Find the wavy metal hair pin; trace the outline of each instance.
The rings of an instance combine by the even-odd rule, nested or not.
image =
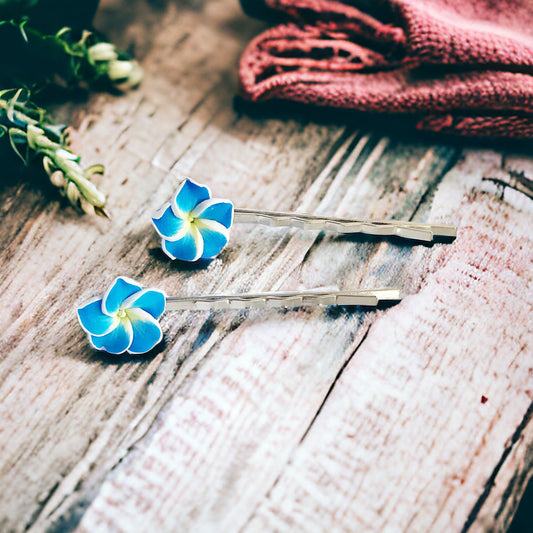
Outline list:
[[[219,254],[228,242],[230,228],[234,222],[263,224],[274,227],[294,227],[305,230],[316,230],[333,232],[341,234],[362,234],[395,237],[432,243],[435,237],[450,239],[456,238],[457,230],[455,226],[428,224],[404,221],[390,221],[325,217],[308,214],[269,211],[235,208],[230,200],[212,198],[209,188],[187,178],[179,187],[171,199],[153,214],[152,221],[156,230],[162,238],[162,249],[168,257],[185,261],[194,261],[213,258]]]
[[[163,336],[159,320],[164,311],[195,310],[210,310],[291,307],[310,306],[357,306],[374,307],[380,304],[390,304],[398,302],[401,298],[400,290],[395,289],[360,290],[356,291],[332,291],[321,289],[293,292],[275,292],[226,295],[214,295],[182,297],[178,296],[166,296],[164,292],[156,289],[145,288],[134,280],[121,276],[116,279],[104,294],[87,300],[77,308],[77,315],[81,326],[88,336],[89,341],[94,348],[113,354],[140,354],[148,352],[162,340]]]

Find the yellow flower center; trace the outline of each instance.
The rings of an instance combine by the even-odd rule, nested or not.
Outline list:
[[[126,310],[119,308],[117,312],[117,316],[122,319],[123,317],[124,319],[127,315],[126,314]]]

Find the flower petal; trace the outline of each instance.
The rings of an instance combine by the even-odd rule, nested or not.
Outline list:
[[[229,232],[227,228],[218,222],[206,219],[198,219],[196,223],[204,242],[203,252],[201,256],[203,258],[212,258],[219,254],[226,245],[229,238]]]
[[[231,227],[233,220],[233,204],[228,200],[211,199],[202,202],[196,206],[196,208],[192,211],[191,215],[196,218],[213,220],[220,223],[228,229]]]
[[[120,320],[117,326],[109,333],[103,336],[90,336],[90,341],[95,348],[113,354],[121,354],[128,350],[133,340],[133,333],[132,326],[128,317]]]
[[[77,310],[78,319],[82,328],[90,335],[101,336],[110,332],[118,323],[119,319],[115,316],[110,316],[102,312],[102,297],[95,297],[83,303]]]
[[[170,240],[178,240],[184,236],[188,226],[183,219],[176,216],[173,211],[170,203],[167,203],[155,212],[152,218],[152,222],[159,235]]]
[[[102,308],[103,312],[110,315],[114,315],[118,310],[124,300],[133,294],[140,291],[143,287],[133,280],[127,277],[119,276],[109,288],[103,297]]]
[[[139,308],[148,313],[155,319],[157,319],[161,316],[165,309],[166,303],[166,299],[165,295],[162,291],[151,289],[144,289],[141,291],[134,294],[125,300],[122,305],[123,309]]]
[[[191,224],[189,232],[181,239],[177,241],[168,241],[164,239],[162,241],[162,250],[172,259],[177,259],[185,261],[196,261],[202,256],[204,245],[202,237],[196,226]]]
[[[139,308],[133,308],[128,310],[128,316],[131,322],[133,333],[133,341],[127,351],[132,354],[141,354],[149,351],[161,341],[163,336],[160,325],[156,319],[149,313]]]
[[[209,189],[187,178],[180,186],[171,201],[172,208],[176,217],[185,218],[185,215],[189,213],[201,202],[210,198],[211,197]]]

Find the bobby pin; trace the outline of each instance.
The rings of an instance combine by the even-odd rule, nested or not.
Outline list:
[[[132,279],[122,276],[117,278],[104,294],[85,301],[77,310],[79,322],[88,336],[89,341],[94,348],[113,354],[129,353],[140,354],[148,352],[162,340],[163,334],[158,320],[165,311],[194,310],[209,310],[267,308],[283,308],[306,306],[357,306],[374,307],[380,304],[388,304],[400,301],[401,295],[399,289],[386,289],[347,291],[332,291],[323,289],[289,292],[273,292],[224,295],[188,296],[190,297],[166,296],[161,290],[145,288]]]
[[[214,258],[228,243],[230,229],[233,222],[254,223],[277,227],[294,227],[305,230],[328,231],[343,234],[363,234],[379,236],[389,236],[431,243],[437,237],[450,239],[456,237],[456,226],[440,225],[403,221],[389,221],[327,217],[305,214],[235,208],[230,200],[212,199],[209,188],[187,178],[180,186],[170,201],[165,204],[153,215],[152,220],[156,230],[162,238],[162,250],[172,259],[191,261]]]

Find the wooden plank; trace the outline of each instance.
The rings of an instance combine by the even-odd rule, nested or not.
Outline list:
[[[513,448],[512,436],[531,410],[531,359],[533,338],[530,320],[533,298],[530,288],[532,206],[528,204],[528,216],[493,196],[474,191],[468,196],[463,196],[489,168],[480,165],[480,153],[469,157],[451,174],[447,194],[436,195],[433,211],[454,212],[462,219],[460,235],[454,246],[441,252],[421,270],[425,279],[417,295],[409,298],[376,323],[336,386],[305,439],[291,457],[288,466],[245,530],[295,530],[303,523],[315,523],[317,532],[331,527],[335,530],[424,531],[494,530],[494,514],[487,523],[488,506],[483,514],[470,513],[487,486],[493,503],[502,504],[509,484],[491,486],[493,469]],[[516,475],[524,460],[501,465]]]
[[[496,154],[480,151],[466,154],[466,160],[447,175],[436,194],[430,217],[438,220],[453,217],[463,221],[456,245],[408,250],[383,243],[372,247],[366,266],[355,265],[349,249],[354,243],[324,242],[314,247],[296,278],[320,281],[328,275],[347,283],[376,278],[401,282],[414,294],[373,321],[368,315],[340,316],[328,320],[313,311],[313,327],[300,316],[276,314],[245,322],[214,347],[148,436],[109,477],[82,520],[80,531],[127,530],[140,523],[151,529],[190,531],[233,530],[256,531],[340,531],[459,530],[464,526],[480,526],[482,515],[469,516],[502,454],[512,446],[507,442],[531,404],[530,375],[532,338],[531,325],[522,318],[531,314],[532,296],[527,290],[531,240],[521,211],[477,190],[483,176],[501,162]],[[501,471],[523,472],[524,461],[509,459]],[[507,484],[490,489],[492,499],[501,503]],[[498,222],[497,211],[503,209],[505,223]],[[476,285],[471,292],[465,290],[465,281]],[[398,268],[398,254],[406,264]],[[533,210],[526,204],[530,218]]]
[[[227,83],[226,74],[235,64],[243,45],[225,24],[236,16],[245,19],[236,6],[229,10],[223,2],[206,7],[215,11],[208,17],[191,10],[178,12],[170,5],[144,61],[148,74],[142,90],[119,99],[102,95],[92,99],[87,114],[99,117],[84,133],[82,154],[88,162],[102,159],[107,166],[106,188],[113,214],[113,223],[82,219],[25,185],[9,187],[2,191],[2,206],[10,206],[3,221],[1,302],[4,310],[1,319],[2,351],[0,395],[4,422],[2,429],[2,528],[7,529],[43,528],[55,510],[61,524],[76,517],[109,469],[150,426],[156,414],[177,389],[184,376],[206,352],[201,340],[214,328],[208,315],[199,321],[187,316],[166,322],[170,347],[152,360],[128,361],[117,367],[114,360],[96,355],[88,346],[73,317],[76,303],[100,291],[116,274],[128,274],[166,289],[168,293],[191,293],[218,289],[241,290],[254,281],[245,271],[233,269],[252,260],[259,273],[270,258],[253,240],[247,240],[246,249],[236,246],[203,270],[195,271],[162,261],[161,254],[149,252],[158,245],[149,221],[150,213],[172,194],[178,178],[161,170],[160,158],[167,148],[163,140],[181,127],[187,134],[172,144],[181,172],[193,168],[219,138],[219,158],[211,161],[205,182],[217,185],[217,192],[244,202],[260,192],[275,170],[281,180],[294,185],[272,195],[282,208],[290,208],[300,188],[299,180],[309,183],[308,172],[321,166],[344,133],[341,126],[310,125],[300,137],[292,135],[303,128],[299,122],[272,121],[262,126],[251,120],[238,120],[230,104],[236,87]],[[191,73],[184,88],[179,75],[172,68],[186,55]],[[220,98],[215,118],[210,100],[197,96],[198,86]],[[285,237],[273,234],[268,245],[274,250],[282,251]],[[202,83],[207,74],[220,80],[216,91]],[[231,325],[230,318],[219,325],[212,339],[222,335]],[[256,174],[258,181],[245,188],[243,182]],[[183,35],[193,26],[197,32],[184,42]],[[168,51],[167,65],[161,65],[161,49]],[[247,160],[241,154],[243,144],[250,143]],[[180,121],[175,107],[191,119]],[[234,123],[232,134],[224,136],[224,129]],[[154,136],[147,137],[146,128],[154,129]],[[203,112],[199,101],[206,101],[207,111]],[[220,55],[210,60],[212,49]],[[235,160],[241,163],[231,172]],[[272,191],[281,185],[269,184]]]
[[[148,77],[140,90],[120,98],[100,94],[74,110],[82,126],[80,150],[88,163],[104,160],[113,223],[80,219],[38,190],[19,183],[2,189],[1,271],[0,362],[0,452],[1,528],[7,531],[71,530],[83,516],[79,531],[144,531],[281,530],[300,524],[304,530],[343,529],[428,523],[432,518],[438,527],[507,523],[531,458],[528,379],[532,330],[518,317],[531,312],[531,293],[524,289],[529,265],[531,202],[512,192],[499,199],[496,188],[480,178],[505,166],[529,169],[531,158],[479,150],[464,153],[465,161],[455,166],[459,150],[450,146],[374,136],[348,125],[309,122],[306,116],[255,119],[241,115],[232,108],[237,57],[259,26],[243,16],[237,5],[221,0],[191,5],[127,3],[127,38],[135,38]],[[413,294],[397,308],[370,313],[321,310],[190,313],[165,317],[166,344],[154,358],[119,361],[90,351],[72,313],[76,303],[100,291],[120,273],[173,293],[282,289],[337,284],[342,288],[396,284]],[[349,215],[463,221],[459,242],[430,248],[246,226],[234,227],[230,246],[220,257],[199,269],[171,263],[162,257],[148,217],[173,192],[179,175],[190,172],[241,206]],[[112,29],[126,2],[105,2],[100,27]],[[487,304],[475,287],[491,282],[499,307]],[[417,333],[446,362],[440,366],[416,345]],[[409,494],[419,494],[423,512],[411,520]],[[388,499],[375,520],[376,492],[383,484]],[[460,429],[461,420],[472,424],[457,434],[436,417],[441,413]],[[405,473],[405,486],[376,478],[387,470],[395,481]],[[507,304],[512,311],[491,330],[482,321],[494,323]],[[411,466],[435,476],[411,475]],[[465,288],[469,273],[482,278]],[[480,389],[490,400],[478,406]],[[449,302],[459,305],[456,316],[448,310]],[[503,299],[506,289],[519,296],[515,299]],[[465,469],[465,478],[446,477]],[[470,378],[479,389],[466,390]],[[525,357],[516,357],[521,341]],[[493,502],[503,509],[495,516]],[[496,490],[486,483],[497,479]]]

